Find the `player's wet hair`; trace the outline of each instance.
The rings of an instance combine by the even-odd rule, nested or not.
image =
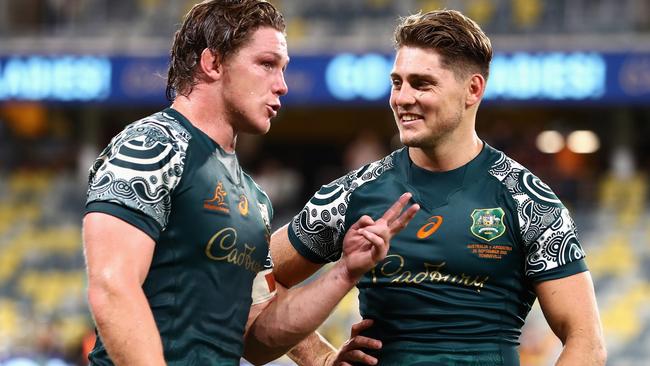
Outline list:
[[[176,95],[188,96],[197,82],[195,72],[203,50],[209,48],[218,58],[221,63],[235,53],[250,39],[252,33],[261,27],[271,27],[281,32],[285,32],[285,23],[283,15],[271,4],[263,0],[206,0],[196,5],[186,14],[182,26],[175,34],[170,54],[170,64],[168,72],[166,95],[170,101],[174,99]]]
[[[401,18],[395,30],[395,47],[398,49],[405,46],[432,49],[438,52],[441,56],[443,65],[454,72],[459,79],[465,78],[472,73],[480,72],[486,80],[489,75],[489,67],[493,52],[490,40],[476,22],[456,10],[437,10],[424,13],[419,13]]]

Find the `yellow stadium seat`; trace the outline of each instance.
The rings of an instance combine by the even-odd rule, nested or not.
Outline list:
[[[543,2],[539,0],[511,0],[513,12],[513,22],[520,28],[529,28],[538,24],[541,18],[541,15],[543,11]]]
[[[624,342],[628,342],[637,338],[643,329],[642,324],[639,320],[640,312],[647,311],[647,304],[650,303],[650,285],[646,283],[641,283],[636,285],[623,294],[617,297],[616,302],[602,311],[602,321],[605,334],[609,337],[613,337]]]
[[[595,278],[607,276],[615,276],[619,277],[629,275],[630,271],[634,271],[639,265],[639,259],[635,254],[631,245],[629,238],[625,235],[619,233],[607,237],[602,245],[591,249],[586,259],[590,270]]]
[[[15,336],[20,325],[19,319],[18,308],[17,304],[13,300],[5,298],[0,297],[0,345],[2,345],[2,340],[10,339],[10,338]]]
[[[471,18],[481,25],[489,23],[492,19],[496,10],[494,2],[489,0],[473,0],[468,3],[465,9],[466,14]]]

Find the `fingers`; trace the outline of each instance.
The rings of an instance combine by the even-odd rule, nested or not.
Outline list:
[[[364,319],[359,322],[352,325],[351,330],[351,338],[356,336],[360,334],[363,331],[370,328],[374,323],[374,320],[370,319]]]
[[[348,348],[355,349],[364,348],[377,350],[382,347],[382,343],[378,340],[372,338],[361,336],[355,336],[348,341],[349,343],[345,345],[350,347]]]
[[[385,221],[390,230],[391,234],[394,234],[405,228],[410,221],[415,215],[420,208],[418,204],[415,204],[409,207],[406,211],[402,212],[410,200],[412,195],[409,191],[400,196],[398,200],[388,209],[378,221],[381,220]],[[367,215],[364,215],[349,228],[351,229],[358,230],[359,228],[363,228],[374,225],[376,223],[372,218]]]
[[[373,255],[374,259],[379,259],[379,257],[383,258],[387,254],[389,243],[385,238],[368,230],[364,229],[359,229],[359,233],[367,240],[369,241],[376,251]],[[384,231],[381,235],[386,235]]]
[[[342,361],[359,363],[359,362],[370,365],[374,365],[378,363],[378,359],[363,352],[363,349],[370,349],[377,350],[382,347],[381,341],[371,338],[357,335],[350,338],[342,347],[339,353],[339,359]]]
[[[383,259],[387,255],[389,247],[389,240],[379,235],[365,229],[360,229],[359,232],[369,243],[366,248],[370,250],[372,261],[376,262]],[[387,234],[385,230],[382,235],[386,236]]]
[[[408,203],[412,195],[410,192],[405,192],[407,193],[402,194],[398,200],[386,211],[382,217],[389,225],[396,219],[400,216],[400,214],[404,208]]]
[[[391,236],[395,234],[405,228],[408,224],[414,217],[420,208],[419,204],[413,204],[405,211],[395,220],[389,224],[389,228],[391,233]]]
[[[367,215],[363,215],[361,218],[350,227],[351,230],[355,230],[360,228],[361,227],[369,226],[375,224],[375,222],[371,217]]]
[[[374,365],[378,364],[378,359],[363,352],[363,349],[370,349],[377,350],[382,347],[381,341],[371,338],[358,335],[363,331],[371,327],[374,322],[372,319],[364,319],[359,322],[352,325],[350,339],[343,345],[338,353],[337,360],[334,365],[341,366],[363,363],[361,364]]]
[[[358,349],[347,351],[342,351],[345,353],[342,353],[340,359],[343,362],[339,365],[345,365],[352,364],[349,362],[353,362],[357,364],[360,362],[364,364],[371,365],[376,365],[378,362],[377,358],[371,356]]]

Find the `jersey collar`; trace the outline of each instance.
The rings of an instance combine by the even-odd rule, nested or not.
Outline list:
[[[483,147],[477,156],[466,164],[460,167],[449,171],[439,172],[433,172],[422,168],[414,164],[410,158],[408,152],[408,148],[403,148],[399,153],[399,157],[397,161],[398,168],[402,174],[406,177],[406,184],[413,194],[415,199],[429,209],[432,209],[446,205],[451,197],[457,192],[467,185],[472,183],[484,176],[487,169],[486,164],[490,158],[493,148],[483,141]]]

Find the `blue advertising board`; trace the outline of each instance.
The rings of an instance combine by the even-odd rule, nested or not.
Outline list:
[[[491,104],[507,103],[618,104],[650,104],[650,53],[549,52],[495,53],[484,101]],[[39,101],[63,103],[95,103],[129,105],[165,105],[165,80],[168,62],[167,56],[146,57],[86,55],[0,55],[0,101]],[[386,105],[390,92],[389,76],[393,60],[393,55],[375,53],[359,54],[343,53],[334,55],[294,55],[286,73],[290,93],[282,99],[285,105]]]

